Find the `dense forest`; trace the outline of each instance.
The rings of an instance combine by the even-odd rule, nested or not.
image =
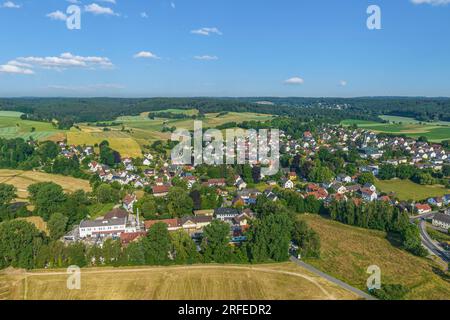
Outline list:
[[[383,114],[412,117],[421,121],[430,121],[435,120],[450,121],[450,98],[386,98],[378,97],[376,98],[231,98],[150,98],[146,99],[116,98],[22,98],[0,99],[0,110],[20,111],[24,113],[23,118],[42,121],[58,120],[60,128],[67,128],[78,122],[112,121],[122,115],[137,115],[143,112],[171,109],[198,109],[200,114],[226,112],[254,112],[293,117],[303,120],[316,120],[331,123],[337,123],[347,118],[382,121],[378,116]],[[267,103],[258,102],[262,100]]]

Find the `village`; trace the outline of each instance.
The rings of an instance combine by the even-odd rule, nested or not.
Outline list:
[[[123,246],[142,237],[151,226],[158,222],[166,223],[169,231],[185,230],[200,245],[203,229],[215,219],[229,223],[231,244],[238,245],[246,241],[245,232],[255,215],[251,209],[259,197],[264,197],[272,201],[278,201],[278,190],[290,190],[305,198],[312,198],[326,205],[334,201],[353,201],[356,206],[364,202],[382,201],[399,208],[411,215],[421,215],[434,213],[433,225],[445,231],[449,228],[450,207],[450,194],[416,201],[399,200],[394,193],[385,193],[378,189],[373,182],[380,174],[382,167],[412,166],[418,170],[428,169],[435,171],[441,171],[444,165],[450,163],[450,153],[440,145],[405,137],[379,136],[373,132],[355,128],[327,125],[320,129],[318,135],[306,130],[300,139],[295,139],[283,132],[280,133],[280,142],[281,156],[290,159],[290,164],[294,158],[312,162],[324,148],[331,154],[338,152],[348,153],[355,149],[362,164],[354,170],[340,173],[330,178],[325,176],[322,181],[311,182],[292,167],[282,168],[279,174],[273,177],[263,177],[257,169],[258,181],[245,181],[243,176],[237,175],[232,178],[216,178],[202,179],[193,165],[173,165],[166,156],[145,153],[142,159],[125,158],[113,168],[99,162],[95,155],[93,146],[70,146],[63,142],[59,143],[61,154],[68,158],[75,156],[82,162],[86,159],[92,159],[88,164],[88,169],[104,183],[126,186],[130,191],[112,211],[95,220],[84,220],[79,226],[64,237],[65,241],[82,241],[99,244],[107,238],[120,239]],[[188,193],[196,184],[213,189],[221,200],[221,207],[207,210],[192,210],[191,214],[180,218],[145,220],[135,205],[139,198],[137,190],[143,190],[156,198],[166,198],[172,188],[174,179],[182,179]],[[374,178],[364,183],[362,176]],[[350,167],[349,163],[344,163],[344,168]],[[259,165],[251,165],[253,171]]]

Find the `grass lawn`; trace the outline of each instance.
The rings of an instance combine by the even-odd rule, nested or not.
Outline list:
[[[438,241],[436,242],[444,243],[444,242],[450,245],[450,234],[439,231],[434,229],[430,226],[427,226],[427,232],[433,240]]]
[[[382,192],[389,193],[393,191],[400,200],[413,200],[418,201],[425,200],[432,197],[442,196],[446,194],[450,194],[450,189],[447,189],[442,186],[438,185],[420,185],[408,180],[393,179],[385,181],[379,180],[375,181],[375,186]]]
[[[92,191],[88,180],[78,179],[71,177],[62,176],[62,175],[49,174],[41,172],[0,169],[0,183],[4,183],[14,185],[17,189],[18,200],[26,200],[28,197],[27,189],[29,185],[41,182],[53,182],[63,187],[64,191],[71,192],[81,189],[85,191]]]
[[[0,273],[0,282],[1,286],[0,299],[29,300],[57,299],[68,300],[116,300],[120,299],[131,300],[236,300],[279,300],[283,299],[292,300],[357,299],[355,295],[323,279],[292,263],[257,265],[248,266],[244,265],[235,266],[227,265],[204,265],[172,267],[162,267],[82,269],[81,290],[67,290],[67,270],[28,272],[16,270],[10,270]]]
[[[113,209],[115,205],[116,204],[110,203],[104,204],[96,203],[91,205],[88,208],[90,219],[95,219],[101,216],[102,216]]]
[[[408,287],[410,291],[405,298],[410,299],[450,299],[450,282],[438,274],[440,269],[433,261],[427,258],[420,258],[396,247],[386,238],[386,233],[378,231],[368,230],[350,226],[326,219],[316,215],[301,215],[300,219],[305,219],[312,228],[321,236],[321,259],[309,259],[308,262],[321,270],[334,276],[362,290],[366,289],[366,282],[369,276],[366,271],[369,266],[376,265],[381,268],[381,282],[387,284],[400,284]]]

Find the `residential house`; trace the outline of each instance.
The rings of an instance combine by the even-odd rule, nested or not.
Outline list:
[[[164,197],[168,195],[170,188],[169,186],[163,185],[161,186],[156,186],[152,187],[152,192],[155,197]]]
[[[286,189],[292,189],[294,188],[294,184],[293,181],[286,178],[282,178],[281,181],[281,186]]]
[[[378,196],[376,192],[369,188],[363,188],[360,190],[361,194],[363,200],[371,202],[377,200]]]
[[[120,237],[121,233],[124,233],[126,229],[127,219],[125,218],[115,218],[111,219],[100,219],[92,221],[88,220],[82,221],[79,226],[79,236],[83,239],[89,237],[102,237],[100,238],[109,237]]]
[[[443,198],[443,197],[437,197],[433,198],[429,198],[428,200],[428,204],[430,204],[432,206],[439,207],[439,208],[443,206],[444,203]]]
[[[415,206],[416,212],[419,214],[424,214],[432,212],[432,208],[427,204],[423,204],[417,203]]]
[[[181,229],[181,227],[178,219],[166,219],[162,220],[148,220],[144,222],[145,228],[147,230],[148,230],[154,225],[158,223],[164,223],[167,225],[168,229],[168,231],[176,231]]]
[[[137,198],[135,195],[131,195],[130,194],[126,195],[122,202],[124,208],[129,212],[133,212],[133,207],[136,202],[137,202]]]

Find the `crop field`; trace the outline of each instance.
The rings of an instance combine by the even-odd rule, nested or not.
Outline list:
[[[364,291],[369,276],[366,272],[369,266],[375,265],[381,268],[381,282],[387,284],[400,284],[405,286],[410,290],[405,299],[450,299],[450,283],[438,265],[429,258],[419,258],[393,245],[387,238],[386,233],[378,231],[362,229],[326,219],[316,215],[301,215],[301,219],[306,220],[310,226],[320,235],[321,243],[321,259],[308,259],[308,262],[323,271]]]
[[[68,144],[81,145],[92,145],[99,144],[106,139],[109,143],[111,148],[119,152],[122,157],[138,157],[142,156],[142,152],[140,147],[136,140],[129,135],[125,133],[119,131],[97,132],[71,131],[67,133],[67,140]]]
[[[0,111],[0,137],[9,139],[14,138],[19,138],[28,139],[31,137],[35,140],[44,140],[58,133],[63,131],[56,128],[50,123],[34,121],[25,120],[19,119],[22,113],[18,112],[6,111]]]
[[[29,185],[41,182],[53,182],[62,186],[66,192],[72,192],[81,189],[85,191],[91,191],[89,181],[60,175],[49,174],[41,172],[0,169],[0,183],[4,183],[14,185],[17,189],[18,200],[24,200],[28,198],[28,194],[27,189]]]
[[[67,290],[67,270],[26,272],[19,270],[6,270],[0,273],[0,299],[27,300],[61,299],[66,300],[117,300],[121,299],[130,300],[267,300],[301,300],[358,299],[355,295],[302,268],[291,263],[246,266],[216,265],[204,265],[180,267],[161,267],[85,269],[81,270],[81,290]]]
[[[374,185],[381,191],[387,193],[393,192],[401,200],[411,200],[418,201],[425,200],[432,197],[442,196],[446,194],[450,194],[450,189],[447,189],[442,186],[438,185],[420,185],[408,180],[393,179],[387,181],[377,180]]]
[[[381,117],[392,122],[390,123],[380,123],[371,121],[359,120],[345,120],[340,123],[346,127],[355,124],[364,129],[371,130],[377,133],[403,134],[407,136],[416,138],[422,136],[426,137],[433,142],[440,142],[444,140],[450,139],[450,123],[445,122],[427,123],[421,123],[411,118],[385,116]]]

